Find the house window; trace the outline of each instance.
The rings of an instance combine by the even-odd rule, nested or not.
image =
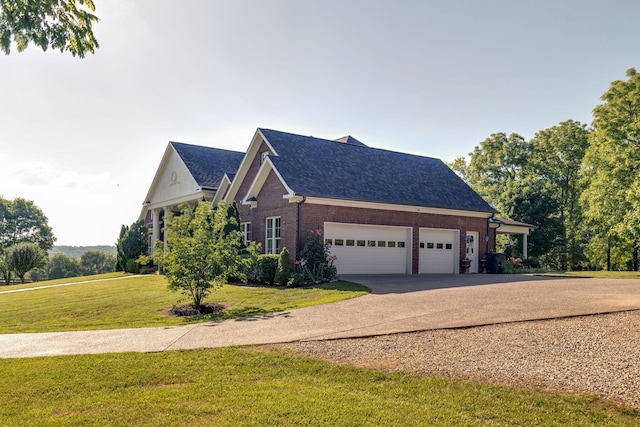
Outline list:
[[[281,217],[268,217],[266,220],[266,253],[271,254],[276,254],[280,253],[281,248],[280,243]]]
[[[245,223],[241,223],[241,229],[243,237],[243,242],[247,247],[252,240],[252,227],[250,222],[243,222]]]

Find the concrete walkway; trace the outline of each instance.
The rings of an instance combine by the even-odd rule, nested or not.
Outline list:
[[[344,279],[368,285],[373,293],[362,297],[335,303],[250,318],[174,327],[31,334],[12,334],[0,335],[0,358],[119,352],[152,352],[170,350],[287,342],[302,340],[317,340],[367,336],[445,328],[466,327],[498,323],[553,318],[640,309],[640,280],[606,279],[572,279],[548,278],[520,275],[476,275],[401,276],[345,276]]]

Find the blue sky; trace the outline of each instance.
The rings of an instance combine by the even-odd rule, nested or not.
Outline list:
[[[114,244],[121,225],[135,222],[168,140],[245,151],[257,126],[331,139],[350,134],[370,146],[450,160],[465,155],[494,132],[516,132],[529,139],[538,131],[570,119],[591,123],[591,112],[613,80],[624,79],[627,68],[640,66],[637,18],[640,14],[640,3],[633,0],[588,1],[432,1],[326,0],[319,2],[284,0],[215,1],[207,0],[95,0],[100,21],[94,29],[101,47],[83,60],[55,51],[43,52],[35,47],[0,58],[0,194],[6,198],[23,197],[34,201],[47,215],[60,245]]]

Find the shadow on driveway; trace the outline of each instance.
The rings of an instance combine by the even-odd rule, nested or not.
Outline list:
[[[539,276],[521,274],[434,274],[430,275],[340,275],[339,279],[348,281],[368,286],[372,290],[371,294],[397,294],[428,290],[454,288],[495,284],[553,280],[565,279],[567,278]]]

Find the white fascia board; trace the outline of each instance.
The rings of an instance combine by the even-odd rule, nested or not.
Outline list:
[[[530,233],[531,229],[530,227],[524,226],[511,225],[507,225],[501,224],[496,230],[498,234],[516,234],[527,235]]]
[[[150,204],[146,206],[147,210],[157,208],[162,208],[166,207],[177,206],[185,202],[197,202],[203,199],[210,200],[214,197],[215,193],[213,190],[201,190],[190,194],[185,195],[172,199]]]
[[[218,189],[212,201],[212,205],[215,209],[219,202],[223,200],[231,184],[231,181],[227,173],[225,173],[220,183],[219,184]]]
[[[253,138],[245,154],[227,194],[224,198],[225,201],[229,202],[235,199],[241,185],[245,178],[252,163],[257,155],[260,155],[259,149],[263,141],[276,156],[277,154],[273,148],[262,133],[258,127]]]
[[[270,172],[273,171],[281,182],[287,192],[283,197],[284,198],[295,196],[295,194],[287,184],[282,177],[273,164],[271,160],[267,157],[258,171],[247,193],[242,199],[242,204],[250,204],[247,200],[253,197],[257,198]]]
[[[372,202],[314,197],[307,196],[305,203],[309,204],[313,204],[371,209],[419,213],[427,213],[441,215],[460,216],[478,218],[489,218],[494,214],[487,212],[473,211],[439,208],[419,206],[393,204],[385,203]]]
[[[150,198],[157,186],[161,176],[161,172],[164,168],[169,158],[171,150],[179,157],[177,152],[169,141],[166,148],[160,163],[144,200],[143,205],[139,219],[144,219],[148,210],[151,206],[145,203],[150,200]]]

